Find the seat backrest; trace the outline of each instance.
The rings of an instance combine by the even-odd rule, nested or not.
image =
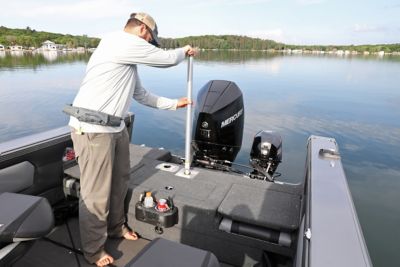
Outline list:
[[[47,200],[41,197],[6,192],[0,194],[0,242],[7,243],[29,240],[40,238],[44,236],[50,232],[54,225],[54,216],[50,205]]]
[[[0,169],[0,193],[7,192],[19,192],[28,188],[33,185],[34,175],[35,168],[29,161],[25,161],[2,169]]]

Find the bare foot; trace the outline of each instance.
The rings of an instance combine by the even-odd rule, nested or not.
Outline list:
[[[135,232],[131,231],[128,232],[122,237],[128,240],[137,240],[138,238],[137,234]]]
[[[114,260],[113,257],[107,254],[101,258],[97,261],[96,260],[96,265],[99,267],[103,267],[113,263]]]

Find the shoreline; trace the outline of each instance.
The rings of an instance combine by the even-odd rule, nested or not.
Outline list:
[[[304,54],[311,55],[325,55],[348,56],[376,56],[380,57],[387,56],[400,56],[400,52],[386,52],[382,51],[376,52],[367,52],[369,51],[360,52],[352,50],[331,50],[327,51],[319,50],[313,50],[291,49],[280,50],[272,49],[260,50],[230,49],[205,49],[203,48],[199,51],[225,52],[257,52],[275,54],[300,55]],[[0,53],[9,53],[13,54],[30,53],[34,54],[39,53],[93,53],[96,48],[87,48],[89,49],[79,48],[56,50],[30,49],[24,49],[24,48],[16,50],[10,49],[0,49]]]

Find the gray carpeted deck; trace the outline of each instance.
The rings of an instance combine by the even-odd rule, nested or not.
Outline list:
[[[227,262],[235,266],[251,266],[261,259],[263,251],[268,251],[289,257],[293,256],[295,252],[295,241],[291,247],[285,247],[259,239],[226,233],[217,229],[222,217],[228,217],[234,220],[289,233],[295,240],[299,226],[302,201],[303,186],[271,183],[247,178],[235,174],[207,169],[194,169],[200,172],[193,179],[189,179],[177,176],[172,172],[158,168],[163,162],[157,159],[157,152],[161,155],[164,151],[144,151],[142,147],[131,146],[131,157],[132,169],[129,187],[132,192],[132,196],[129,204],[128,218],[131,225],[146,238],[151,240],[161,236],[154,231],[154,226],[135,219],[135,206],[141,193],[145,191],[152,191],[156,199],[172,197],[175,204],[179,209],[179,222],[173,227],[165,229],[161,237],[210,251],[216,255],[220,261]],[[167,191],[168,187],[173,189]]]
[[[129,185],[129,194],[126,205],[128,209],[128,220],[130,225],[145,238],[150,240],[161,237],[213,252],[220,261],[229,263],[235,266],[249,266],[257,263],[262,256],[263,250],[279,254],[289,258],[294,256],[295,246],[285,247],[259,239],[227,233],[218,230],[218,225],[223,216],[236,221],[285,232],[291,234],[295,240],[300,220],[300,214],[302,203],[303,185],[290,185],[273,183],[251,179],[235,174],[207,169],[197,169],[200,173],[192,179],[183,178],[170,171],[174,164],[170,164],[170,168],[160,170],[159,166],[172,158],[168,151],[139,146],[131,144],[130,151],[131,175]],[[174,227],[164,229],[163,235],[155,233],[153,225],[136,220],[135,215],[135,205],[143,191],[152,191],[155,199],[173,197],[175,205],[179,208],[179,222]],[[68,175],[79,178],[79,170],[76,166],[65,171]],[[183,168],[178,164],[176,168]],[[174,188],[168,191],[167,187]]]
[[[55,230],[45,239],[37,240],[33,246],[22,259],[13,265],[13,267],[80,267],[96,266],[88,263],[80,253],[74,253],[73,249],[69,249],[66,247],[74,248],[80,251],[81,249],[79,230],[77,218],[70,218],[66,223],[55,228]],[[149,241],[145,239],[140,239],[136,241],[129,241],[122,239],[108,239],[106,245],[106,250],[115,258],[114,266],[123,266],[133,258]],[[71,233],[72,241],[68,232],[68,227]],[[55,242],[60,244],[53,243]]]
[[[68,221],[68,225],[74,245],[72,243],[68,233],[67,224],[59,226],[48,236],[48,240],[46,239],[37,240],[30,250],[18,262],[12,265],[14,267],[89,267],[96,266],[93,264],[89,264],[82,255],[72,252],[74,251],[65,247],[73,248],[75,245],[75,249],[81,250],[79,230],[77,218],[72,218]],[[106,250],[114,257],[115,261],[111,266],[120,267],[124,266],[135,256],[136,256],[143,247],[151,241],[142,238],[136,241],[129,241],[122,239],[108,239],[106,245]],[[232,267],[230,264],[220,263],[221,267]],[[50,241],[54,241],[67,247],[61,246]]]
[[[81,251],[80,237],[77,217],[71,217],[68,221],[61,225],[56,227],[48,237],[44,239],[37,240],[28,252],[17,262],[12,266],[17,267],[23,267],[27,266],[36,267],[80,267],[95,266],[88,263],[80,253],[75,253],[73,249]],[[154,166],[164,160],[168,160],[171,156],[168,151],[160,150],[141,146],[131,145],[130,149],[131,153],[130,157],[131,165],[131,193],[137,182],[143,182],[143,186],[150,186],[151,191],[157,187],[157,183],[153,184],[149,184],[152,180],[146,178],[154,173],[165,174],[165,172],[156,170]],[[185,192],[182,199],[176,195],[177,202],[192,198],[195,202],[204,199],[214,199],[210,195],[215,188],[215,183],[211,181],[207,182],[199,182],[195,180],[179,180],[180,182],[174,183],[174,174],[161,177],[163,184],[173,184],[176,191]],[[108,239],[106,245],[106,249],[115,259],[113,266],[125,266],[150,240],[143,237],[136,241],[129,241],[121,239]],[[77,165],[64,170],[66,175],[79,179],[80,173]],[[134,208],[132,204],[137,196],[135,195],[132,199],[128,209]],[[221,267],[228,267],[233,265],[221,262]],[[225,194],[228,188],[223,186],[221,193]],[[135,227],[135,223],[131,217],[130,225]],[[217,204],[212,201],[214,210],[217,208]],[[206,221],[213,217],[207,216]],[[184,214],[181,218],[186,221]],[[139,175],[142,179],[136,179]],[[160,237],[168,238],[168,235]],[[146,184],[145,180],[149,180]]]

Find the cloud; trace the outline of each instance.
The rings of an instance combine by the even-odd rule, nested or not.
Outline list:
[[[374,32],[385,31],[387,27],[371,25],[363,24],[355,24],[353,27],[353,31],[356,32],[362,33],[363,32]]]
[[[264,39],[268,39],[273,40],[279,42],[283,42],[284,38],[284,34],[282,29],[278,28],[277,29],[265,30],[258,30],[252,31],[244,35],[246,35],[252,37],[254,37]]]
[[[225,1],[225,2],[230,4],[233,5],[244,5],[259,4],[268,3],[272,1],[270,0],[237,0],[233,1]]]
[[[245,5],[245,6],[257,4],[262,4],[269,3],[273,0],[209,0],[205,1],[200,1],[193,3],[193,6],[198,7],[206,7],[225,6],[236,6]]]
[[[135,8],[131,1],[125,0],[120,0],[116,1],[110,0],[84,0],[86,1],[68,2],[61,3],[55,2],[46,3],[37,1],[33,2],[26,2],[22,8],[21,3],[11,3],[12,7],[6,10],[14,10],[3,15],[14,16],[21,18],[41,19],[56,18],[63,18],[75,19],[78,17],[83,17],[87,19],[98,19],[116,17],[125,16]]]
[[[261,30],[256,30],[248,32],[242,34],[251,37],[265,39],[272,40],[280,43],[291,44],[306,44],[307,42],[307,38],[299,38],[299,37],[295,35],[289,34],[280,28],[275,28],[277,29]],[[232,32],[232,34],[237,34],[237,32]]]
[[[296,0],[297,3],[301,5],[306,6],[321,4],[322,3],[326,1],[324,0]]]
[[[396,8],[400,8],[400,4],[392,4],[390,5],[386,5],[385,8],[390,9]]]

